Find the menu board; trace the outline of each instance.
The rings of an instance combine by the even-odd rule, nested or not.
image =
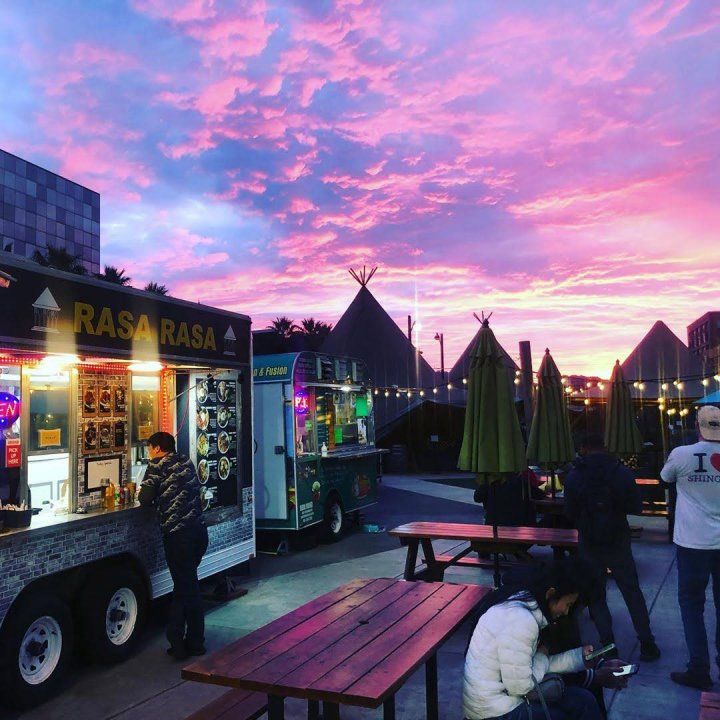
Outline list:
[[[81,414],[85,419],[81,426],[81,451],[83,455],[98,454],[104,455],[113,452],[122,452],[126,448],[128,433],[128,425],[127,386],[121,382],[88,382],[81,384]]]
[[[201,496],[204,510],[208,510],[217,504],[219,497],[219,486],[226,482],[236,482],[237,474],[237,434],[238,430],[237,407],[237,384],[235,380],[222,380],[205,379],[197,381],[196,386],[195,460],[201,485]]]

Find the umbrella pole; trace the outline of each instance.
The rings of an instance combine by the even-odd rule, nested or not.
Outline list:
[[[493,539],[497,540],[498,536],[497,513],[497,506],[496,483],[491,483],[489,490],[492,494],[492,503],[493,519],[492,523],[493,533]],[[499,554],[496,550],[493,554],[494,568],[494,586],[499,589],[500,586],[500,567]]]

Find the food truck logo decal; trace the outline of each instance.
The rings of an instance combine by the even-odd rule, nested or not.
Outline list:
[[[115,311],[108,307],[103,307],[97,314],[95,307],[88,303],[74,302],[74,328],[76,334],[84,333],[95,336],[103,336],[139,342],[154,342],[158,336],[160,345],[217,351],[214,331],[212,327],[205,327],[199,323],[189,324],[184,321],[177,323],[172,319],[160,317],[158,330],[152,329],[148,315],[143,313],[136,316],[128,310]]]

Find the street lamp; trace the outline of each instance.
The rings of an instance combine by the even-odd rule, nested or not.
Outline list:
[[[443,333],[436,333],[433,339],[440,343],[440,349],[441,371],[441,382],[445,383],[445,377],[444,354],[444,337]]]

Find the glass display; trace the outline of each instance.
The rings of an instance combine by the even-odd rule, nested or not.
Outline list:
[[[70,373],[46,371],[39,367],[28,372],[29,378],[28,486],[32,495],[32,505],[56,512],[66,512],[71,499],[70,476],[70,443],[76,435],[69,432],[70,399]]]
[[[21,455],[20,420],[20,404],[21,400],[20,379],[20,368],[16,366],[0,367],[0,501],[4,503],[15,503],[19,498],[17,497],[20,478]]]
[[[371,394],[361,390],[347,388],[337,389],[318,387],[296,387],[294,397],[296,450],[299,455],[322,452],[324,446],[327,452],[363,445],[374,444],[374,431]]]
[[[159,413],[160,381],[159,376],[133,375],[131,388],[133,421],[132,426],[131,471],[132,482],[140,483],[149,459],[147,448],[147,439],[154,433],[160,430]],[[117,437],[121,430],[116,425],[115,432]],[[121,404],[125,404],[125,398],[121,397]],[[118,398],[116,393],[116,404]]]

